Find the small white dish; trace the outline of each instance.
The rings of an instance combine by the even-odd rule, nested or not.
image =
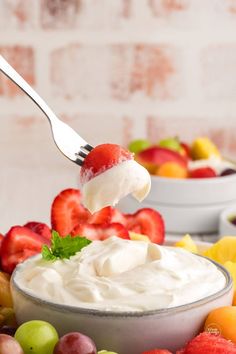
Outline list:
[[[236,203],[231,207],[226,209],[222,212],[220,216],[219,227],[219,234],[221,237],[224,236],[236,236],[236,226],[232,224],[229,220],[230,217],[235,216],[236,216]]]

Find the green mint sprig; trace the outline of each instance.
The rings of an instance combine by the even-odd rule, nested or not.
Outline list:
[[[72,256],[91,243],[91,241],[84,237],[76,236],[72,237],[71,235],[68,235],[64,237],[60,237],[59,233],[53,230],[52,233],[51,245],[49,248],[47,245],[43,245],[42,252],[42,258],[45,260],[50,261],[54,261],[58,259],[68,259]]]

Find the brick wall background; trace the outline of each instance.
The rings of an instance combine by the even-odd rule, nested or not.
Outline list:
[[[197,135],[208,134],[227,155],[234,156],[236,150],[236,0],[6,0],[0,0],[0,52],[42,96],[54,110],[56,114],[67,122],[93,145],[108,141],[125,144],[132,138],[147,137],[154,142],[164,136],[178,134],[188,141]],[[53,196],[63,188],[77,186],[78,168],[60,155],[52,142],[48,122],[33,103],[2,75],[0,75],[0,148],[1,154],[0,213],[4,229],[15,223],[22,223],[31,219],[48,221],[50,205]]]

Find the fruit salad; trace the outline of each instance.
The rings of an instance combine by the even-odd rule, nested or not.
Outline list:
[[[161,140],[155,146],[146,140],[136,140],[131,142],[128,147],[131,152],[135,153],[135,159],[147,169],[151,175],[169,178],[178,178],[182,179],[191,178],[210,178],[228,176],[236,173],[236,164],[225,159],[221,156],[220,152],[214,143],[206,137],[200,137],[196,139],[190,144],[183,142],[176,137]]]

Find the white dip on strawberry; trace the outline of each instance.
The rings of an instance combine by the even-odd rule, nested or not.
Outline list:
[[[138,201],[142,201],[146,197],[150,190],[151,184],[151,179],[147,170],[134,160],[134,154],[116,144],[102,144],[95,147],[86,157],[81,168],[80,175],[80,181],[82,185],[82,196],[84,206],[92,213],[93,213],[107,206],[114,206],[124,197],[129,194],[132,194]]]
[[[150,190],[151,184],[151,180],[149,172],[142,166],[133,160],[127,160],[106,170],[102,173],[91,179],[82,186],[83,204],[88,210],[93,213],[107,206],[116,205],[122,198],[131,193],[140,202],[146,197]]]
[[[217,267],[210,261],[179,248],[166,247],[143,241],[137,241],[125,240],[114,236],[102,241],[95,241],[70,258],[65,260],[47,261],[43,260],[40,255],[30,259],[18,266],[14,280],[19,287],[34,296],[54,303],[105,311],[133,311],[133,312],[173,307],[193,302],[217,292],[225,286],[225,277]]]

